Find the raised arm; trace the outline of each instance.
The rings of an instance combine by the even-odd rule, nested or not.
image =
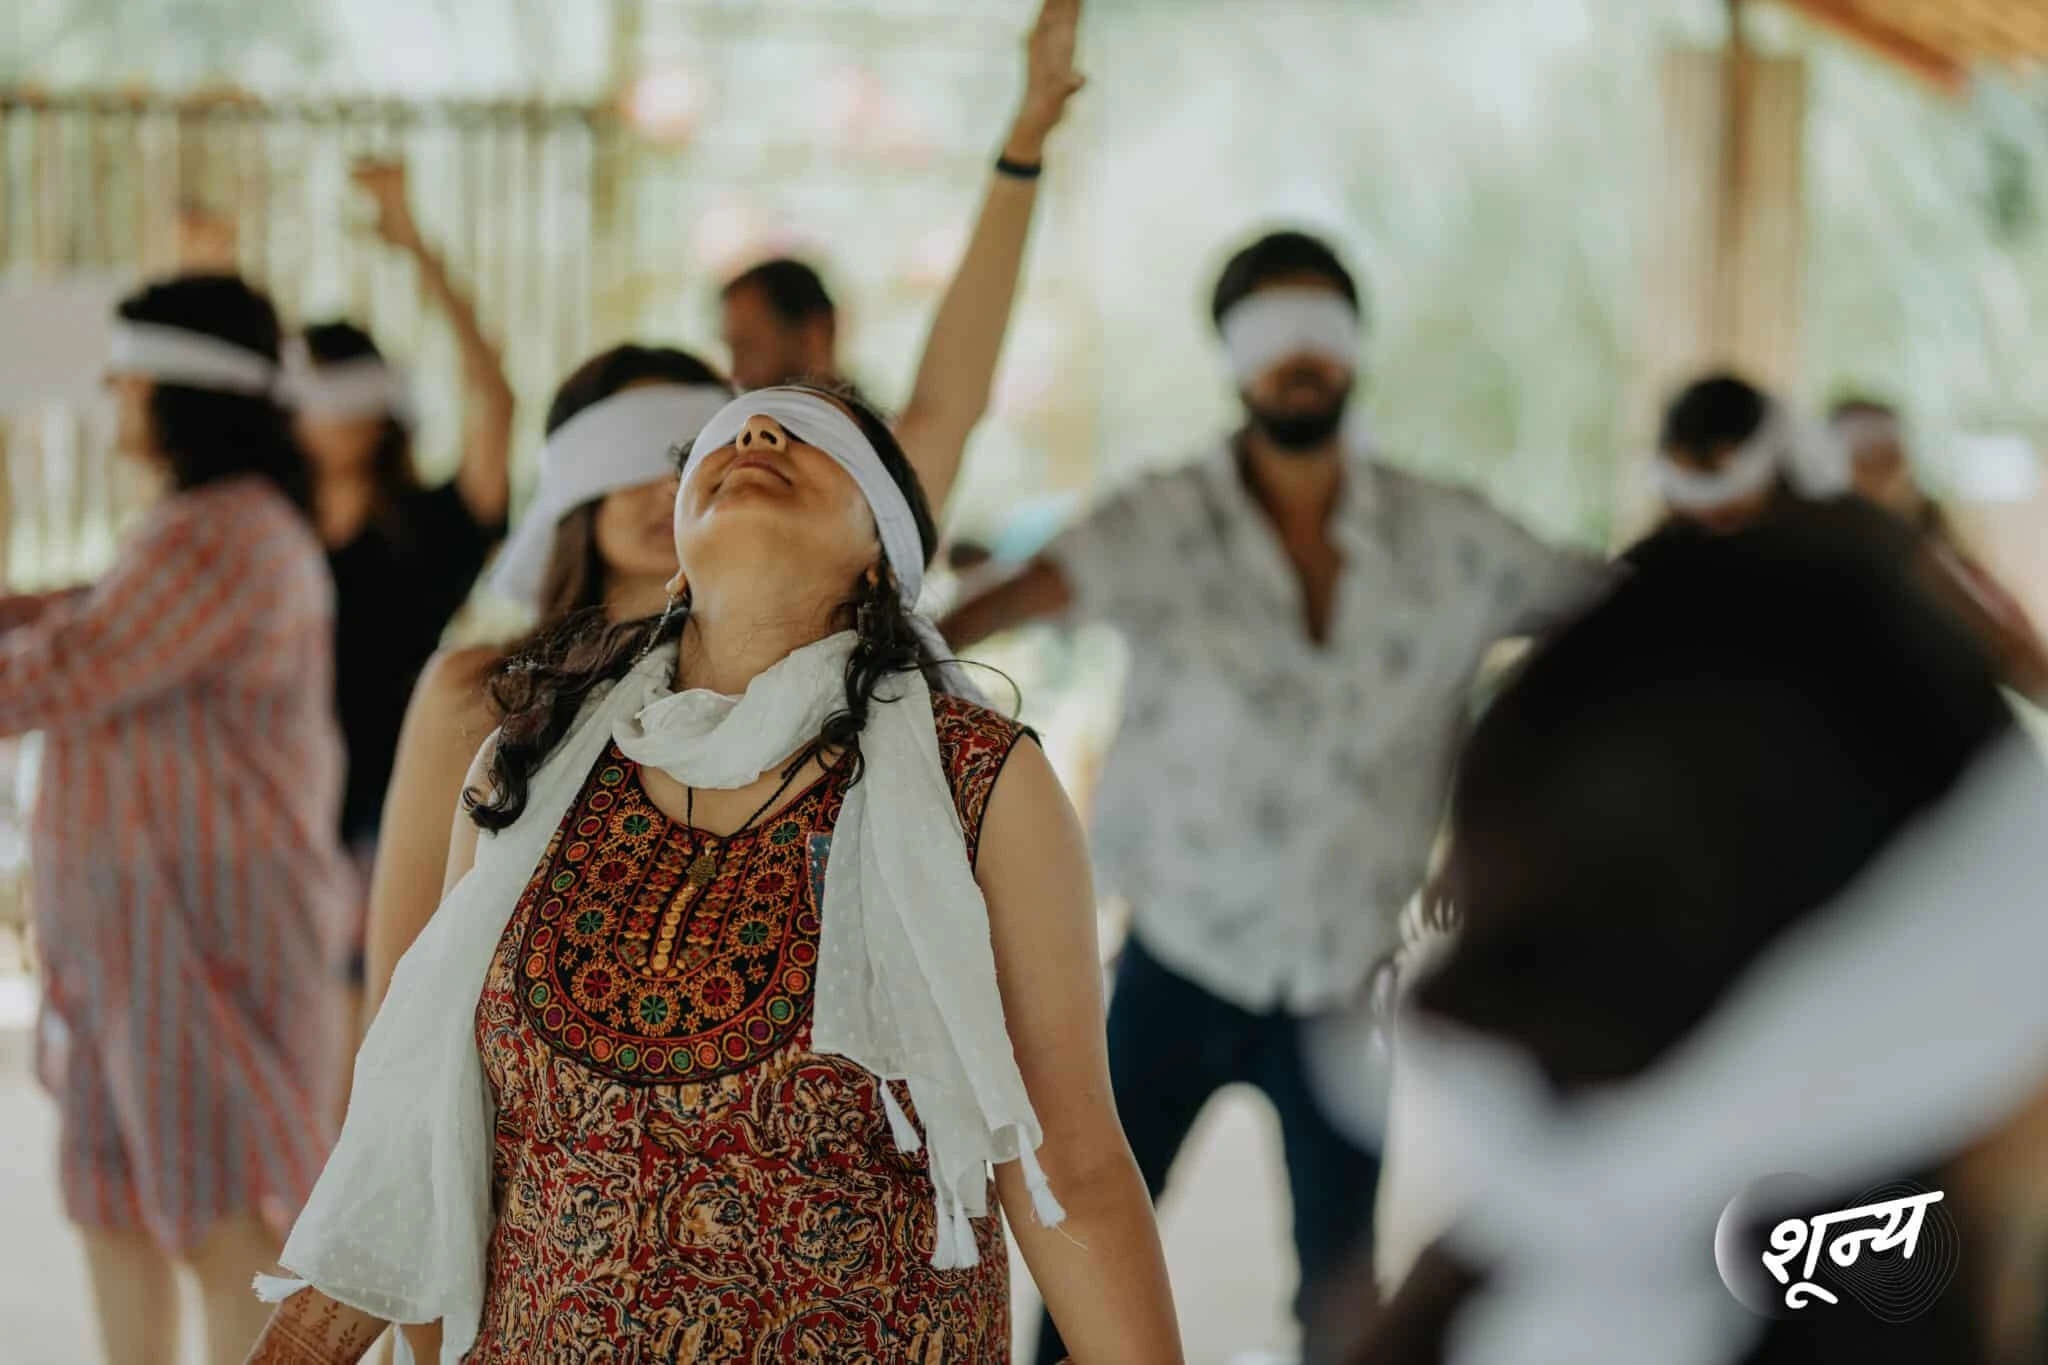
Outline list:
[[[449,811],[457,810],[471,760],[495,723],[483,691],[483,670],[497,656],[489,648],[474,648],[437,655],[423,673],[406,712],[384,808],[368,914],[366,974],[362,1031],[366,1031],[388,989],[393,969],[438,908],[450,850]]]
[[[912,391],[897,423],[897,436],[919,474],[934,510],[941,513],[960,469],[966,441],[986,411],[999,356],[1011,316],[1015,292],[1037,196],[1037,180],[998,173],[993,176],[966,251],[937,311]],[[1084,84],[1073,65],[1080,0],[1046,0],[1028,40],[1025,93],[1002,152],[1006,161],[1035,167],[1041,162],[1045,140],[1062,117],[1067,100]]]
[[[1046,1137],[1038,1156],[1068,1217],[1056,1229],[1040,1226],[1018,1162],[997,1167],[997,1188],[1015,1238],[1077,1365],[1179,1365],[1183,1358],[1167,1274],[1151,1205],[1116,1114],[1109,1081],[1095,903],[1082,833],[1072,808],[1041,749],[1019,743],[990,797],[980,845],[978,876],[988,907],[1001,999],[1018,1066]]]
[[[402,162],[364,162],[353,168],[353,178],[374,200],[378,214],[376,229],[380,237],[413,258],[421,285],[430,300],[446,315],[456,335],[468,393],[462,458],[454,484],[471,516],[482,526],[496,526],[504,521],[509,505],[509,455],[514,419],[514,399],[498,350],[485,337],[471,299],[454,285],[438,255],[424,240],[409,208],[405,167]]]

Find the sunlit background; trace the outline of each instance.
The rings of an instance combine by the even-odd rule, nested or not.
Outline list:
[[[1484,491],[1551,537],[1606,547],[1641,525],[1639,470],[1659,398],[1719,348],[1810,405],[1861,392],[1901,406],[1930,487],[1956,503],[1990,563],[2041,613],[2048,612],[2048,550],[2036,450],[2048,433],[2048,92],[2021,67],[1954,66],[1872,46],[1760,1],[1747,29],[1764,62],[1749,185],[1764,207],[1753,237],[1776,253],[1754,272],[1745,315],[1706,340],[1692,277],[1720,166],[1713,54],[1729,37],[1724,0],[1087,0],[1080,56],[1092,82],[1054,143],[1024,289],[990,418],[974,441],[949,528],[1016,559],[1105,486],[1212,440],[1234,411],[1204,304],[1222,257],[1260,226],[1293,221],[1332,235],[1369,280],[1373,334],[1366,403],[1389,459]],[[369,237],[344,171],[363,152],[402,153],[412,164],[417,216],[473,290],[521,399],[518,469],[530,476],[547,394],[578,358],[630,336],[717,354],[717,287],[752,260],[787,251],[818,262],[842,305],[847,370],[884,401],[900,401],[1018,90],[1027,0],[10,0],[0,7],[0,267],[18,308],[27,281],[116,289],[172,261],[178,210],[195,207],[233,222],[238,262],[298,321],[354,317],[416,371],[425,413],[420,459],[431,477],[456,460],[455,349],[399,259]],[[0,409],[0,572],[13,590],[76,582],[98,570],[141,495],[107,456],[84,373],[77,388]],[[999,653],[1081,791],[1113,715],[1117,652],[1106,638],[1027,636]],[[504,629],[487,613],[457,628],[474,636]]]

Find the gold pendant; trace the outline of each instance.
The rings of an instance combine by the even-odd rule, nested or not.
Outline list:
[[[699,855],[689,866],[687,876],[691,883],[701,885],[707,884],[715,878],[718,870],[718,859],[712,854],[707,852]]]

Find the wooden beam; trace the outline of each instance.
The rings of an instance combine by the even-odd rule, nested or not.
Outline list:
[[[1967,69],[1958,58],[1877,20],[1851,0],[1780,0],[1817,23],[1844,36],[1900,66],[1949,95],[1961,95],[1967,82]]]

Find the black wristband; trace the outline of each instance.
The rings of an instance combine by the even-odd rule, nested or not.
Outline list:
[[[1005,156],[999,156],[995,164],[995,169],[998,174],[1012,178],[1023,180],[1037,180],[1043,171],[1042,163],[1027,163],[1014,161]]]

